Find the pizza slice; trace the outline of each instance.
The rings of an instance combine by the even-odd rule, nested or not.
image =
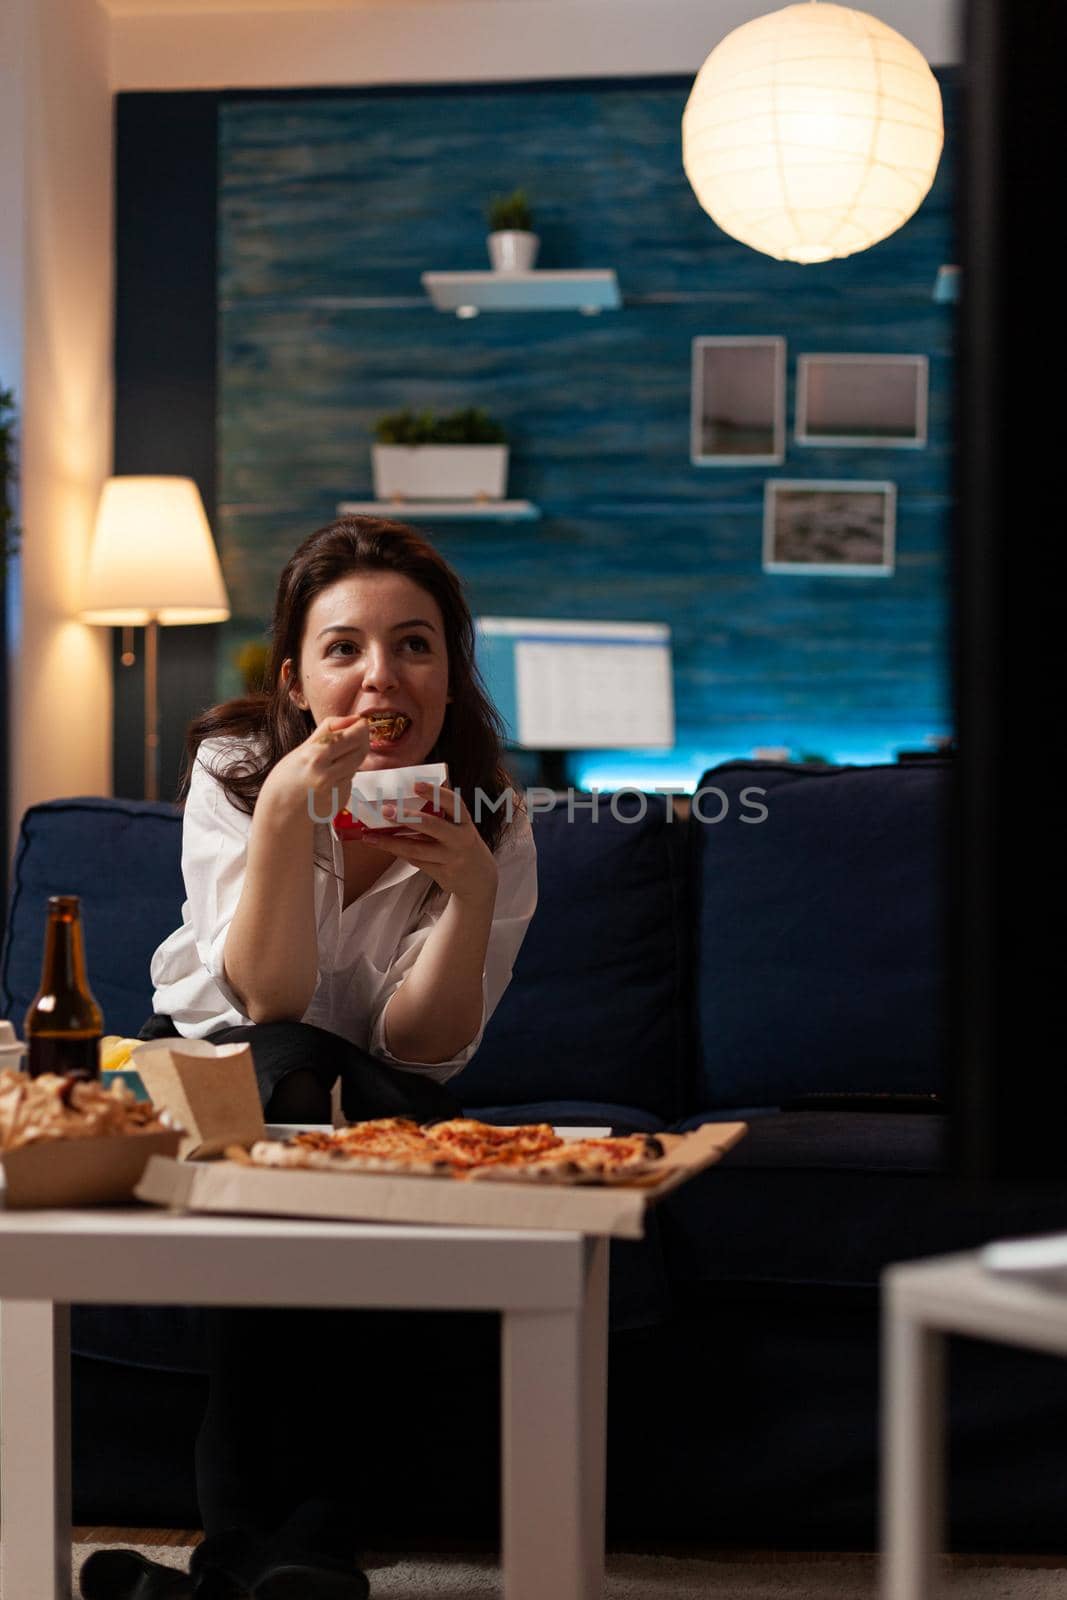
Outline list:
[[[492,1167],[479,1168],[471,1173],[472,1178],[533,1178],[575,1183],[596,1183],[625,1181],[652,1172],[665,1153],[663,1143],[653,1136],[639,1133],[631,1135],[563,1141],[556,1147],[519,1160],[503,1159]]]
[[[518,1162],[527,1160],[562,1145],[562,1141],[550,1124],[532,1124],[502,1127],[467,1118],[457,1118],[428,1126],[425,1132],[432,1145],[459,1167],[473,1168],[505,1161]]]
[[[294,1136],[293,1142],[301,1148],[323,1152],[343,1151],[350,1154],[362,1153],[396,1157],[406,1153],[425,1154],[429,1145],[420,1125],[410,1118],[395,1117],[366,1120],[335,1130],[309,1130]]]

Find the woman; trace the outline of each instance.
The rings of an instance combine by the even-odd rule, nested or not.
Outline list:
[[[419,534],[399,523],[355,516],[332,523],[304,540],[280,576],[274,611],[268,692],[209,709],[190,728],[182,855],[186,894],[181,924],[153,957],[154,1013],[141,1036],[248,1040],[268,1122],[329,1122],[335,1091],[348,1120],[405,1114],[422,1121],[460,1114],[460,1104],[444,1085],[471,1059],[507,983],[536,902],[536,858],[529,820],[501,762],[499,720],[477,678],[471,616],[454,572]],[[331,1450],[341,1369],[351,1372],[360,1319],[332,1313],[238,1311],[211,1316],[211,1395],[197,1446],[198,1495],[206,1534],[182,1591],[161,1569],[93,1557],[82,1572],[86,1596],[167,1594],[360,1597],[368,1589],[354,1562],[360,1543],[356,1484],[346,1481],[354,1453]],[[417,814],[389,837],[339,842],[325,820],[347,802],[357,772],[445,761],[449,780],[433,798],[444,815]]]

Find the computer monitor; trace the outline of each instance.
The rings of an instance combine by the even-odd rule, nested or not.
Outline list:
[[[664,749],[673,747],[675,736],[670,630],[666,624],[482,617],[476,620],[476,658],[490,694],[506,724],[508,744],[540,753],[544,782],[562,784],[565,752],[597,749]]]

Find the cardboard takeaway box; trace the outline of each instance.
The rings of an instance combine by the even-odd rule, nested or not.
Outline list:
[[[229,1144],[249,1145],[266,1134],[249,1044],[214,1045],[208,1041],[182,1038],[151,1041],[136,1047],[130,1059],[156,1109],[167,1110],[184,1133],[177,1153],[181,1159],[203,1158],[220,1155]]]
[[[140,1044],[131,1058],[157,1111],[168,1111],[174,1127],[158,1132],[133,1132],[92,1137],[40,1139],[0,1154],[3,1204],[9,1209],[111,1205],[129,1202],[151,1156],[169,1157],[220,1153],[228,1143],[249,1143],[265,1134],[250,1049],[247,1045],[216,1046],[206,1042],[182,1039]]]
[[[183,1162],[156,1156],[149,1162],[135,1192],[139,1199],[180,1210],[401,1223],[418,1223],[560,1230],[635,1239],[643,1236],[646,1207],[720,1158],[747,1131],[744,1123],[714,1123],[684,1135],[658,1135],[668,1151],[654,1174],[622,1184],[598,1185],[479,1180],[298,1169],[256,1169],[233,1162]]]
[[[3,1153],[3,1203],[8,1210],[120,1204],[132,1200],[134,1189],[150,1158],[175,1155],[181,1135],[177,1129],[157,1132],[134,1132],[87,1138],[41,1140]]]

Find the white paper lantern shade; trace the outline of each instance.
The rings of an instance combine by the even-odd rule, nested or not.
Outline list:
[[[943,145],[942,103],[938,82],[919,50],[895,30],[864,12],[816,0],[806,0],[737,27],[711,52],[696,78],[682,120],[683,165],[700,204],[725,233],[778,260],[813,263],[854,254],[889,236],[914,214],[932,185]]]

